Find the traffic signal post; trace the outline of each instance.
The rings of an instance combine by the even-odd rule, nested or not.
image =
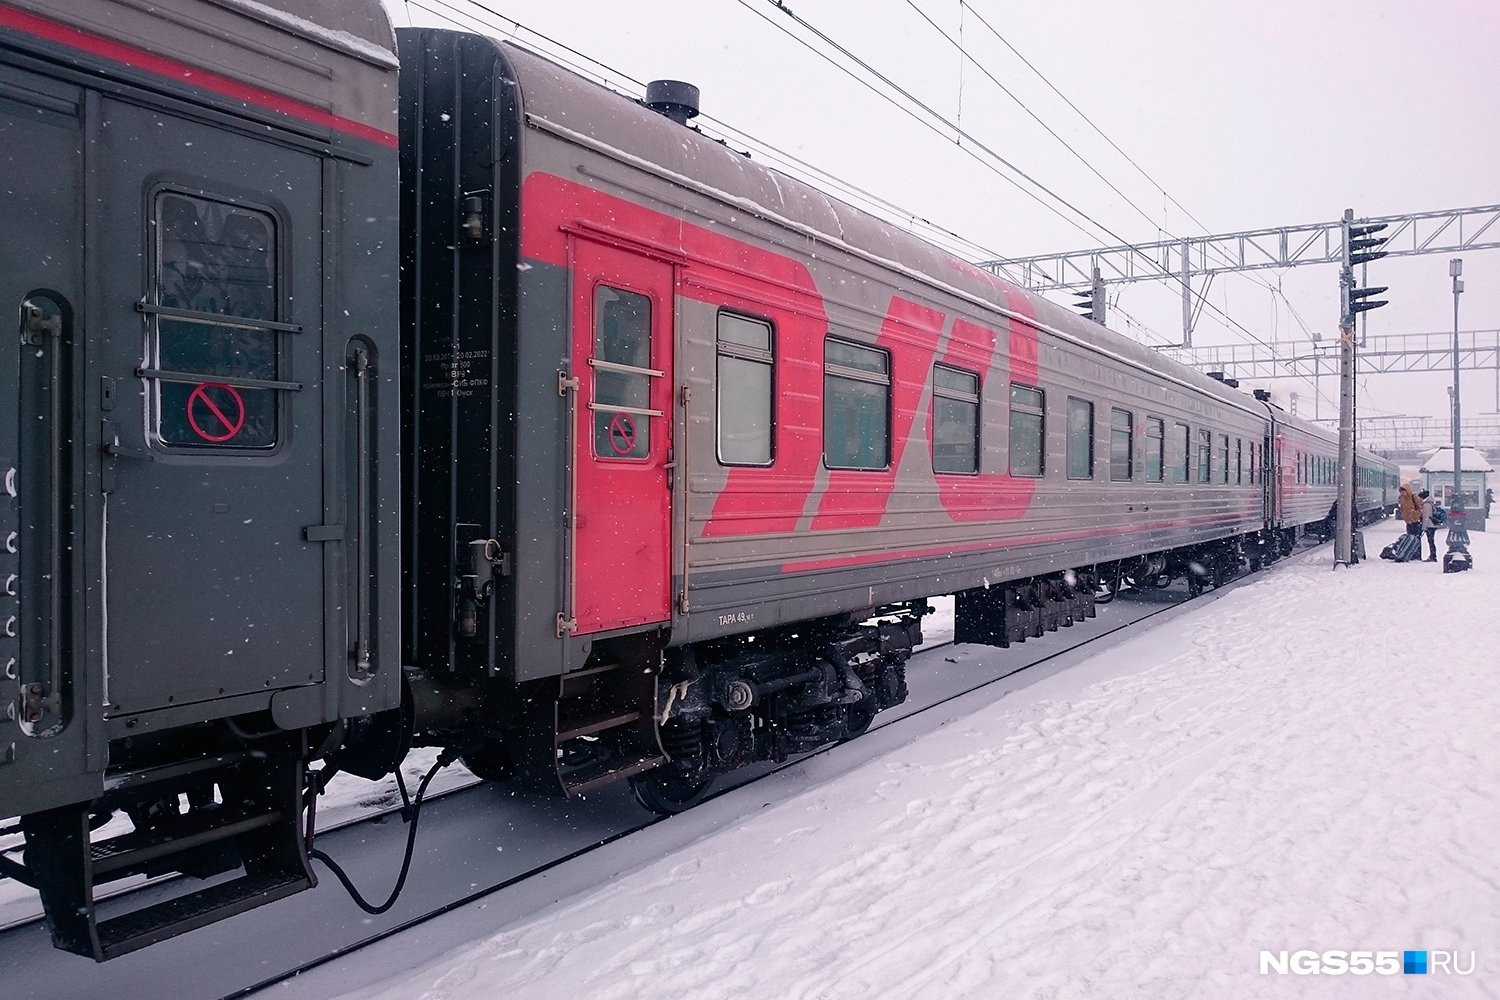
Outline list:
[[[1387,228],[1385,224],[1355,224],[1353,209],[1346,209],[1341,220],[1342,237],[1340,332],[1340,392],[1338,500],[1336,509],[1334,565],[1351,565],[1355,560],[1353,511],[1355,507],[1356,482],[1355,477],[1355,335],[1357,314],[1386,305],[1388,301],[1373,298],[1389,289],[1384,286],[1361,288],[1355,287],[1354,266],[1388,256],[1381,248],[1387,239],[1373,235]]]

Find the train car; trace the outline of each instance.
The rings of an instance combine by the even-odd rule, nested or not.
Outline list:
[[[696,133],[694,88],[663,82],[633,102],[512,44],[428,28],[393,34],[378,3],[0,0],[0,110],[8,168],[0,278],[19,311],[22,339],[0,358],[0,398],[16,401],[0,428],[4,705],[13,719],[0,738],[0,815],[19,815],[25,858],[0,851],[0,872],[38,887],[57,946],[104,960],[310,886],[311,803],[333,773],[386,774],[413,744],[436,744],[483,776],[574,794],[627,779],[643,805],[664,813],[692,805],[717,774],[855,736],[906,694],[904,670],[932,595],[956,594],[958,638],[1005,646],[1075,622],[1123,587],[1218,583],[1279,556],[1298,531],[1327,517],[1326,436]],[[134,912],[99,920],[95,888],[128,875],[234,876]]]
[[[0,295],[21,327],[0,352],[0,465],[6,477],[0,512],[4,687],[0,692],[0,816],[23,816],[25,863],[0,855],[0,872],[38,886],[58,946],[104,959],[313,884],[302,845],[302,783],[307,760],[341,721],[401,705],[397,591],[396,220],[396,62],[389,23],[379,3],[238,2],[141,4],[119,0],[0,2],[0,219]],[[240,876],[153,909],[96,921],[94,889],[125,876],[176,870],[205,876],[238,869]],[[117,811],[129,832],[90,844],[90,831]]]
[[[1296,493],[1273,524],[1265,511],[1276,480],[1256,450],[1272,433],[1257,401],[991,276],[690,129],[691,87],[655,86],[655,110],[624,98],[527,51],[477,36],[425,29],[400,33],[405,148],[403,324],[412,379],[407,388],[406,656],[423,699],[452,709],[413,728],[413,739],[450,745],[483,730],[486,744],[464,756],[481,774],[511,774],[573,793],[628,776],[644,804],[665,811],[693,802],[714,773],[853,735],[905,693],[902,670],[928,596],[957,592],[960,638],[1008,644],[1091,613],[1096,590],[1187,575],[1197,585],[1272,556],[1273,530],[1325,517]]]
[[[1369,524],[1395,513],[1399,493],[1400,471],[1397,464],[1372,452],[1360,448],[1356,457],[1356,511],[1361,523]]]

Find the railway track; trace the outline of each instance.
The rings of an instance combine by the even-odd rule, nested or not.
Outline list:
[[[118,1000],[171,993],[180,1000],[233,1000],[285,983],[450,913],[555,876],[650,829],[661,827],[666,818],[646,815],[630,802],[628,790],[595,796],[587,803],[537,800],[483,784],[454,788],[428,799],[418,848],[425,839],[428,857],[453,858],[446,843],[469,844],[474,851],[514,849],[517,837],[565,847],[454,891],[435,895],[421,884],[431,873],[415,872],[406,894],[417,897],[379,921],[360,917],[344,894],[330,884],[268,908],[246,914],[222,927],[206,928],[101,966],[51,950],[39,917],[0,929],[0,975],[13,999],[110,994]],[[959,658],[983,673],[982,679],[953,678],[965,671],[945,665],[910,671],[911,700],[880,715],[868,733],[850,743],[829,746],[778,765],[762,765],[738,781],[728,782],[678,822],[749,786],[806,768],[831,755],[850,755],[851,767],[921,734],[945,708],[963,712],[1066,667],[1126,633],[1140,632],[1189,603],[1184,587],[1119,600],[1109,608],[1130,610],[1122,615],[1110,613],[1031,643]],[[363,892],[380,897],[391,883],[405,829],[389,820],[400,811],[392,808],[319,833],[319,845],[341,862],[359,855],[351,873]],[[221,954],[224,946],[255,956],[239,969],[214,969],[188,983],[162,980],[194,955]],[[329,933],[343,927],[344,937],[307,948],[278,949],[261,939],[275,934],[279,924]],[[448,823],[471,824],[480,829],[509,828],[492,843],[446,829]],[[951,659],[951,640],[925,645],[912,661]],[[1194,607],[1215,599],[1251,577],[1245,575],[1200,597]],[[513,815],[503,814],[495,802],[508,798],[525,799]],[[299,904],[322,912],[315,917],[287,913]],[[163,891],[159,883],[125,892],[117,901],[138,891]],[[578,889],[557,892],[555,885],[540,905]],[[153,971],[143,978],[124,966]],[[1078,641],[1061,644],[1071,633]]]

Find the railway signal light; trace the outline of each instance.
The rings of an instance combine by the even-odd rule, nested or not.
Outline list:
[[[1106,313],[1105,306],[1104,285],[1098,268],[1094,268],[1091,287],[1086,290],[1072,293],[1079,301],[1073,304],[1084,318],[1089,319],[1104,326]]]
[[[1375,249],[1384,245],[1389,238],[1383,237],[1375,237],[1371,235],[1387,228],[1387,224],[1374,224],[1370,225],[1349,225],[1348,230],[1348,263],[1352,265],[1365,263],[1388,256],[1388,251]]]
[[[1368,288],[1359,289],[1351,288],[1349,292],[1349,310],[1351,314],[1356,314],[1384,306],[1388,304],[1388,300],[1369,298],[1387,291],[1389,286],[1373,286]]]

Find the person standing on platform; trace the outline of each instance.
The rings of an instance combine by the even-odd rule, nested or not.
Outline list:
[[[1403,482],[1399,489],[1399,499],[1398,506],[1400,514],[1406,526],[1406,534],[1417,536],[1420,542],[1422,514],[1422,502],[1413,494],[1410,484]]]
[[[1430,496],[1429,491],[1423,489],[1419,494],[1421,518],[1420,522],[1421,530],[1425,535],[1430,554],[1425,561],[1437,562],[1437,557],[1435,541],[1435,533],[1437,526],[1435,519],[1435,502]]]

